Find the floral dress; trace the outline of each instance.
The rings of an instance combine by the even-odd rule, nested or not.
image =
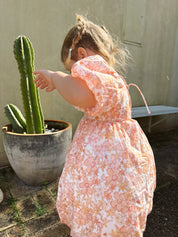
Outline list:
[[[62,222],[68,225],[71,229],[71,237],[135,237],[142,236],[146,225],[146,219],[152,208],[153,195],[156,181],[154,157],[152,150],[146,137],[136,120],[131,119],[131,103],[127,85],[123,79],[107,64],[101,56],[97,55],[88,57],[76,62],[72,68],[72,76],[85,81],[88,87],[93,92],[97,104],[93,107],[84,109],[76,107],[85,113],[78,126],[68,153],[64,169],[59,181],[57,201],[57,209]]]

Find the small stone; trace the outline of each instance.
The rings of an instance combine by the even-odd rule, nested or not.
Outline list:
[[[4,197],[2,190],[0,188],[0,204],[3,200],[3,196]]]

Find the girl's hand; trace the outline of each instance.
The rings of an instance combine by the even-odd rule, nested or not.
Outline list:
[[[96,102],[94,94],[90,90],[84,81],[79,78],[75,78],[70,75],[67,74],[60,71],[55,72],[47,70],[39,70],[34,72],[34,75],[36,75],[36,77],[33,81],[37,84],[35,85],[41,89],[47,88],[46,89],[46,91],[49,92],[53,91],[55,88],[63,98],[68,102],[73,105],[78,106],[82,108],[86,108],[95,106]]]
[[[36,83],[36,87],[39,87],[41,89],[45,89],[46,87],[46,92],[50,92],[54,90],[56,88],[53,82],[52,78],[52,74],[54,73],[53,71],[45,70],[38,70],[33,73],[35,76],[36,74],[35,80],[34,78],[34,83]]]

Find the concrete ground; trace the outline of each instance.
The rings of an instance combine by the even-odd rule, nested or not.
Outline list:
[[[43,187],[31,187],[26,185],[18,178],[10,167],[0,169],[0,187],[4,193],[4,199],[0,206],[0,237],[19,237],[23,236],[30,237],[66,237],[70,232],[69,228],[65,225],[61,224],[55,206],[58,180],[50,184],[43,185]],[[155,193],[153,210],[148,218],[147,227],[143,237],[176,237],[178,232],[177,217],[176,209],[177,201],[176,196],[178,192],[177,190],[178,182],[178,131],[173,130],[169,132],[149,135],[148,138],[152,146],[155,156],[157,171],[157,189]]]

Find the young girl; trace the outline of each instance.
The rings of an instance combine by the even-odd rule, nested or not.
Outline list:
[[[124,80],[112,67],[115,63],[115,53],[120,52],[120,71],[122,71],[124,62],[124,51],[120,49],[115,48],[111,37],[105,27],[97,25],[78,15],[76,24],[68,33],[63,44],[61,54],[62,60],[67,70],[71,71],[71,76],[62,72],[56,72],[45,70],[41,70],[34,72],[36,76],[35,82],[36,86],[49,92],[55,89],[70,103],[80,110],[85,112],[84,117],[80,121],[67,156],[65,167],[59,181],[57,204],[57,209],[62,222],[68,225],[71,229],[71,237],[135,237],[142,236],[145,229],[147,216],[150,212],[152,208],[153,193],[155,188],[155,165],[152,150],[145,135],[137,122],[131,118],[131,106],[130,97],[128,91],[128,86]]]

